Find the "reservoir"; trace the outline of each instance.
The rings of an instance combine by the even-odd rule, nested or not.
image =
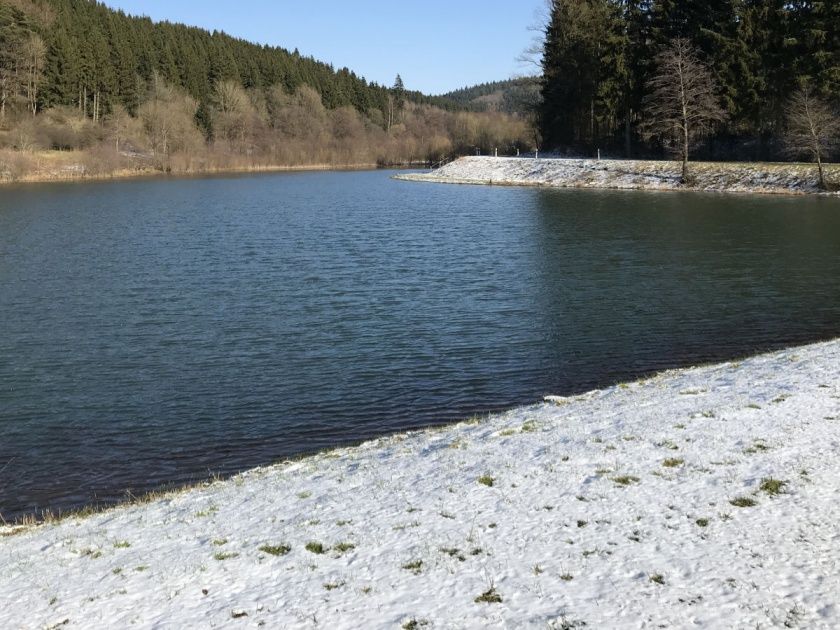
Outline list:
[[[730,358],[840,335],[840,199],[811,196],[772,196],[460,186],[393,181],[388,170],[13,186],[0,188],[0,515],[7,519],[45,509],[64,510],[93,502],[109,502],[159,486],[189,482],[389,433],[444,423],[540,400],[543,395],[576,393],[672,368]]]

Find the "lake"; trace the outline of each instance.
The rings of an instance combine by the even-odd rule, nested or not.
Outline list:
[[[32,185],[0,188],[0,514],[7,519],[42,509],[67,509],[91,502],[109,502],[149,488],[234,472],[294,455],[398,431],[443,423],[539,400],[544,395],[578,392],[664,370],[840,335],[840,199],[824,198],[479,187],[398,182],[389,171],[300,173],[214,178],[143,180],[106,183]]]

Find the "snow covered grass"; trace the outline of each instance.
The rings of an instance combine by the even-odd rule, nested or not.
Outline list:
[[[840,627],[840,340],[718,365],[664,373],[646,380],[572,397],[549,397],[542,403],[448,427],[392,436],[298,461],[257,469],[228,480],[95,514],[34,526],[0,529],[0,627],[163,627],[442,628],[493,627],[575,628],[666,627]]]
[[[682,190],[687,188],[681,184],[681,166],[679,162],[661,161],[464,157],[430,173],[396,175],[398,179],[447,183],[596,188]],[[778,163],[727,163],[693,162],[690,167],[694,182],[690,190],[773,193],[818,193],[816,166],[808,164]],[[827,165],[828,181],[840,182],[840,165]]]

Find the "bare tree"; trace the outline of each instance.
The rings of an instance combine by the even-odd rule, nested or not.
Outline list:
[[[45,44],[39,35],[31,32],[23,44],[22,53],[23,68],[24,74],[23,85],[29,110],[35,117],[38,107],[38,92],[42,78],[47,49]]]
[[[168,160],[173,152],[194,150],[204,145],[201,134],[196,126],[194,117],[198,107],[197,102],[191,97],[169,85],[155,72],[152,78],[152,84],[148,100],[138,109],[138,115],[154,155],[164,157],[164,167],[169,168]]]
[[[5,32],[0,32],[0,125],[4,122],[8,103],[17,91],[21,61],[21,43],[17,33],[10,29]]]
[[[529,43],[515,59],[519,66],[529,68],[526,72],[531,73],[535,71],[542,73],[542,61],[546,32],[551,20],[552,9],[554,4],[553,0],[544,0],[533,10],[531,23],[525,28],[532,34]]]
[[[786,113],[788,127],[785,137],[785,143],[790,154],[794,156],[809,155],[818,167],[820,189],[826,190],[827,186],[824,173],[823,161],[840,142],[840,117],[827,102],[814,95],[806,84],[794,93],[788,103]]]
[[[682,161],[682,182],[689,183],[688,163],[691,146],[695,140],[707,134],[715,123],[726,120],[726,113],[720,105],[717,96],[718,89],[709,69],[699,58],[696,50],[687,39],[679,38],[674,40],[668,48],[657,56],[657,71],[648,84],[648,96],[646,100],[646,120],[642,130],[645,136],[672,137],[676,144],[678,154]]]
[[[129,137],[136,126],[135,121],[122,104],[114,104],[111,113],[106,120],[108,129],[115,143],[115,150],[119,153],[121,143]]]
[[[244,148],[248,114],[251,107],[248,95],[243,87],[238,82],[231,80],[224,80],[216,83],[214,87],[214,102],[217,113],[213,120],[214,127],[218,132],[219,137],[227,141],[232,150],[237,143],[239,151]]]

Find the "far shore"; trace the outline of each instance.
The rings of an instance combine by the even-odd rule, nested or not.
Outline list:
[[[150,179],[187,178],[220,175],[248,174],[317,171],[360,171],[365,170],[421,168],[427,164],[410,163],[389,165],[374,163],[319,163],[288,165],[257,165],[203,168],[180,170],[174,169],[169,171],[151,167],[121,168],[110,171],[87,171],[81,163],[72,162],[73,154],[59,155],[42,154],[46,166],[14,178],[4,177],[0,170],[0,186],[12,186],[24,184],[50,183],[92,182]],[[48,163],[56,161],[60,164],[52,166]]]
[[[693,181],[689,186],[681,182],[681,163],[673,161],[507,157],[474,156],[460,158],[430,173],[397,175],[398,180],[458,184],[635,190],[696,191],[777,194],[836,194],[818,190],[817,165],[798,163],[734,162],[692,162],[689,167]],[[828,181],[840,183],[840,164],[824,164]]]

